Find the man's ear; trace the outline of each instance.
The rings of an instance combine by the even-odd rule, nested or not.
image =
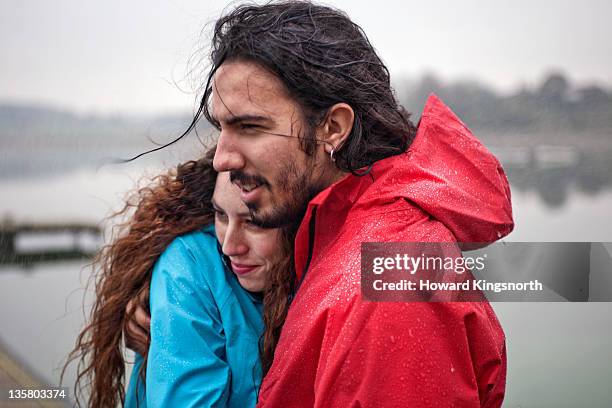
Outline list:
[[[337,103],[328,109],[324,121],[320,126],[319,139],[325,142],[324,147],[327,154],[331,153],[332,149],[338,150],[348,137],[352,130],[354,122],[354,112],[350,105],[343,103]]]

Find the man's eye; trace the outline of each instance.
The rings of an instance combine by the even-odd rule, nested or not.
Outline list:
[[[240,125],[241,129],[255,129],[261,127],[258,125],[254,124],[250,124],[246,123],[248,124],[242,124]]]
[[[215,120],[210,120],[209,123],[214,128],[218,131],[220,131],[222,130],[221,123]]]

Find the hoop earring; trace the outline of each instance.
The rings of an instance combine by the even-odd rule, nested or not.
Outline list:
[[[334,162],[337,160],[334,158],[335,148],[332,148],[331,152],[330,153],[330,157],[332,162]]]

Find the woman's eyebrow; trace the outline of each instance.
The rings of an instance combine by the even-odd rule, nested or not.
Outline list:
[[[225,213],[225,210],[217,204],[214,200],[215,199],[211,199],[211,203],[214,210],[216,211]],[[235,215],[241,218],[249,218],[251,217],[251,213],[248,211],[243,211],[245,212],[239,212]]]

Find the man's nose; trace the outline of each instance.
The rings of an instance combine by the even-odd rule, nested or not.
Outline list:
[[[218,172],[237,170],[241,169],[245,167],[245,159],[241,151],[240,146],[229,133],[222,131],[219,136],[213,163],[214,169]]]

